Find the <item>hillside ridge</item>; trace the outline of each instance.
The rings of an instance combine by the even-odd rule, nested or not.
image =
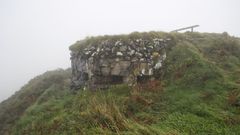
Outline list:
[[[240,128],[240,51],[240,42],[239,38],[230,36],[226,33],[199,33],[195,32],[177,33],[149,32],[141,33],[136,32],[126,35],[90,37],[80,41],[70,47],[70,50],[78,54],[83,53],[85,48],[93,45],[97,45],[103,41],[109,40],[114,43],[120,39],[123,43],[140,38],[144,40],[161,39],[170,39],[166,48],[166,58],[161,69],[155,71],[155,80],[145,80],[132,86],[124,84],[115,84],[104,90],[91,91],[91,90],[80,88],[74,91],[70,89],[71,83],[72,69],[49,71],[41,75],[36,77],[30,81],[11,97],[0,103],[0,134],[5,135],[31,134],[32,135],[47,134],[51,135],[84,134],[161,134],[165,135],[174,134],[178,135],[193,134],[227,134],[232,135],[239,134]]]

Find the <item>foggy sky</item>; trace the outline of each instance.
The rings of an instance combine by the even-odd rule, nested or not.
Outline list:
[[[234,36],[240,36],[240,4],[239,0],[153,0],[0,0],[0,101],[6,99],[32,78],[48,70],[52,70],[58,68],[65,68],[70,67],[69,52],[68,47],[78,40],[88,36],[111,34],[118,34],[129,33],[135,31],[170,31],[174,29],[191,25],[199,24],[200,26],[196,31],[205,32],[217,32],[221,33],[225,31]]]

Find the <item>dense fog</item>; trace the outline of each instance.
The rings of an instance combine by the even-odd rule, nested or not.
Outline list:
[[[87,36],[110,34],[116,34],[129,33],[135,31],[170,31],[179,28],[197,24],[201,26],[195,30],[202,32],[214,32],[221,33],[225,31],[234,36],[240,36],[240,8],[239,10],[240,1],[236,0],[180,0],[182,1],[172,0],[165,1],[159,0],[86,0],[20,0],[0,0],[0,60],[1,64],[0,69],[0,101],[6,99],[28,82],[31,78],[48,70],[52,70],[58,68],[65,68],[70,67],[70,57],[68,47],[75,42]]]

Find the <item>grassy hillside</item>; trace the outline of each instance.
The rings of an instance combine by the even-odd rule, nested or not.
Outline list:
[[[225,33],[221,34],[205,33],[163,33],[153,32],[149,33],[134,33],[129,36],[123,34],[117,38],[124,36],[125,41],[128,38],[141,36],[142,38],[154,36],[172,38],[170,45],[167,49],[167,58],[164,64],[164,68],[159,72],[163,73],[162,76],[156,76],[160,79],[133,87],[122,85],[114,86],[108,90],[100,91],[91,91],[85,90],[73,91],[69,90],[69,78],[70,74],[69,70],[60,70],[48,72],[33,79],[18,92],[10,98],[0,104],[0,134],[29,135],[49,135],[108,134],[134,134],[150,135],[154,134],[173,135],[198,134],[199,135],[212,134],[233,135],[240,134],[240,40]],[[104,38],[116,38],[113,36],[104,36],[106,37],[88,38],[83,42],[98,42]],[[79,42],[71,49],[81,49]]]
[[[39,103],[48,102],[48,99],[44,99],[47,97],[52,97],[57,98],[61,97],[63,91],[67,91],[70,80],[69,79],[71,74],[69,69],[65,70],[60,69],[53,71],[49,71],[43,74],[36,77],[31,80],[12,96],[8,99],[4,101],[0,104],[0,133],[1,135],[5,133],[9,134],[11,129],[14,125],[16,121],[20,118],[29,107],[34,105],[35,103]]]

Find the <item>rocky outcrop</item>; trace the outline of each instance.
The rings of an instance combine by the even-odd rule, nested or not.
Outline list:
[[[132,85],[140,81],[143,81],[152,78],[156,70],[160,69],[163,65],[163,61],[167,58],[166,50],[167,42],[171,39],[165,39],[157,38],[145,40],[140,38],[136,39],[128,40],[127,42],[120,39],[114,41],[110,40],[102,40],[97,44],[93,44],[85,45],[86,47],[80,50],[71,52],[72,74],[72,85],[74,89],[85,87],[92,89],[105,88],[109,86],[109,85],[125,83]]]

